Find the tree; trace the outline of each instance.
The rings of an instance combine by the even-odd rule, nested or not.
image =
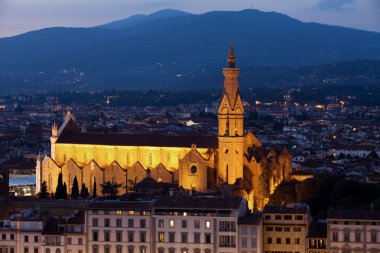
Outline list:
[[[281,205],[294,202],[296,201],[297,194],[296,193],[295,187],[297,183],[296,181],[292,181],[288,182],[283,181],[281,184],[279,184],[273,193],[270,197],[269,204],[277,205]]]
[[[58,199],[63,199],[63,196],[64,192],[63,194],[64,189],[63,186],[62,173],[59,173],[58,177],[58,181],[55,193],[55,198]]]
[[[109,197],[116,197],[118,192],[118,188],[122,186],[122,184],[117,184],[116,182],[112,182],[108,181],[104,184],[101,184],[102,189],[101,191],[104,196]]]
[[[63,199],[67,199],[67,195],[68,197],[67,192],[67,187],[66,183],[64,183],[63,188],[62,200]]]
[[[71,197],[71,198],[76,199],[79,197],[79,187],[77,178],[75,175],[73,182]]]
[[[82,183],[82,185],[80,193],[80,197],[83,198],[88,198],[89,196],[89,192],[87,187],[86,187],[84,183]]]
[[[41,190],[39,194],[38,193],[38,197],[41,199],[45,199],[48,198],[47,188],[47,184],[46,181],[43,181],[42,185],[41,183]]]
[[[93,188],[93,192],[92,197],[95,198],[97,197],[97,192],[96,179],[94,178]]]

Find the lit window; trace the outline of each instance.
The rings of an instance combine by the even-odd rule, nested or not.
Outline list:
[[[206,221],[205,225],[206,227],[206,229],[210,229],[211,227],[211,221]]]
[[[169,226],[170,228],[174,228],[175,227],[175,223],[174,220],[170,220],[169,222]]]
[[[158,235],[159,242],[164,242],[164,232],[159,232]]]
[[[117,210],[116,213],[116,215],[122,215],[122,211],[121,210]]]

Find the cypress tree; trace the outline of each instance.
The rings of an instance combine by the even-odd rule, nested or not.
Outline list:
[[[63,186],[62,173],[59,173],[58,177],[58,181],[55,194],[55,198],[58,199],[62,199],[63,197],[63,190],[64,192]]]
[[[95,198],[97,197],[97,193],[96,190],[97,192],[96,182],[96,178],[94,178],[93,190],[93,194],[92,197]]]
[[[63,188],[62,199],[67,199],[67,187],[66,183],[64,183]]]
[[[86,187],[84,183],[82,183],[80,195],[81,198],[88,198],[89,196],[88,188]]]
[[[75,175],[73,182],[71,197],[71,198],[76,199],[79,197],[79,187],[77,178]]]
[[[41,190],[38,196],[41,200],[42,199],[48,198],[47,188],[47,184],[46,181],[43,181],[42,185],[41,183]]]

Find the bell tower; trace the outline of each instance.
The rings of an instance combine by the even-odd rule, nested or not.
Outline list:
[[[244,110],[240,96],[238,78],[241,69],[235,67],[235,57],[231,39],[227,61],[227,67],[223,69],[223,74],[225,78],[222,96],[218,111],[218,177],[223,181],[229,184],[234,184],[236,180],[243,177],[243,154],[244,128],[243,124],[244,114]]]

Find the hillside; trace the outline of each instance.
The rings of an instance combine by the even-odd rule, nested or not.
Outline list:
[[[197,15],[171,10],[166,10],[149,15],[142,15],[92,28],[52,28],[35,31],[9,38],[0,39],[0,86],[11,86],[19,91],[32,90],[71,90],[89,90],[109,88],[127,89],[144,88],[188,89],[195,88],[210,88],[219,87],[222,79],[221,69],[225,64],[229,38],[233,38],[238,65],[242,70],[241,81],[249,80],[249,86],[259,85],[264,82],[274,85],[281,85],[279,73],[286,76],[293,73],[291,80],[283,80],[288,85],[301,80],[307,82],[312,79],[299,72],[306,71],[311,67],[296,67],[294,72],[294,66],[311,65],[324,66],[328,63],[351,60],[380,60],[380,34],[352,29],[302,22],[278,13],[253,10],[245,10],[237,12],[213,12]],[[377,75],[368,78],[376,83]],[[261,80],[263,76],[272,77],[268,80]],[[343,73],[334,73],[338,76],[344,77]],[[343,64],[349,68],[350,61]],[[320,81],[318,76],[314,81]]]

